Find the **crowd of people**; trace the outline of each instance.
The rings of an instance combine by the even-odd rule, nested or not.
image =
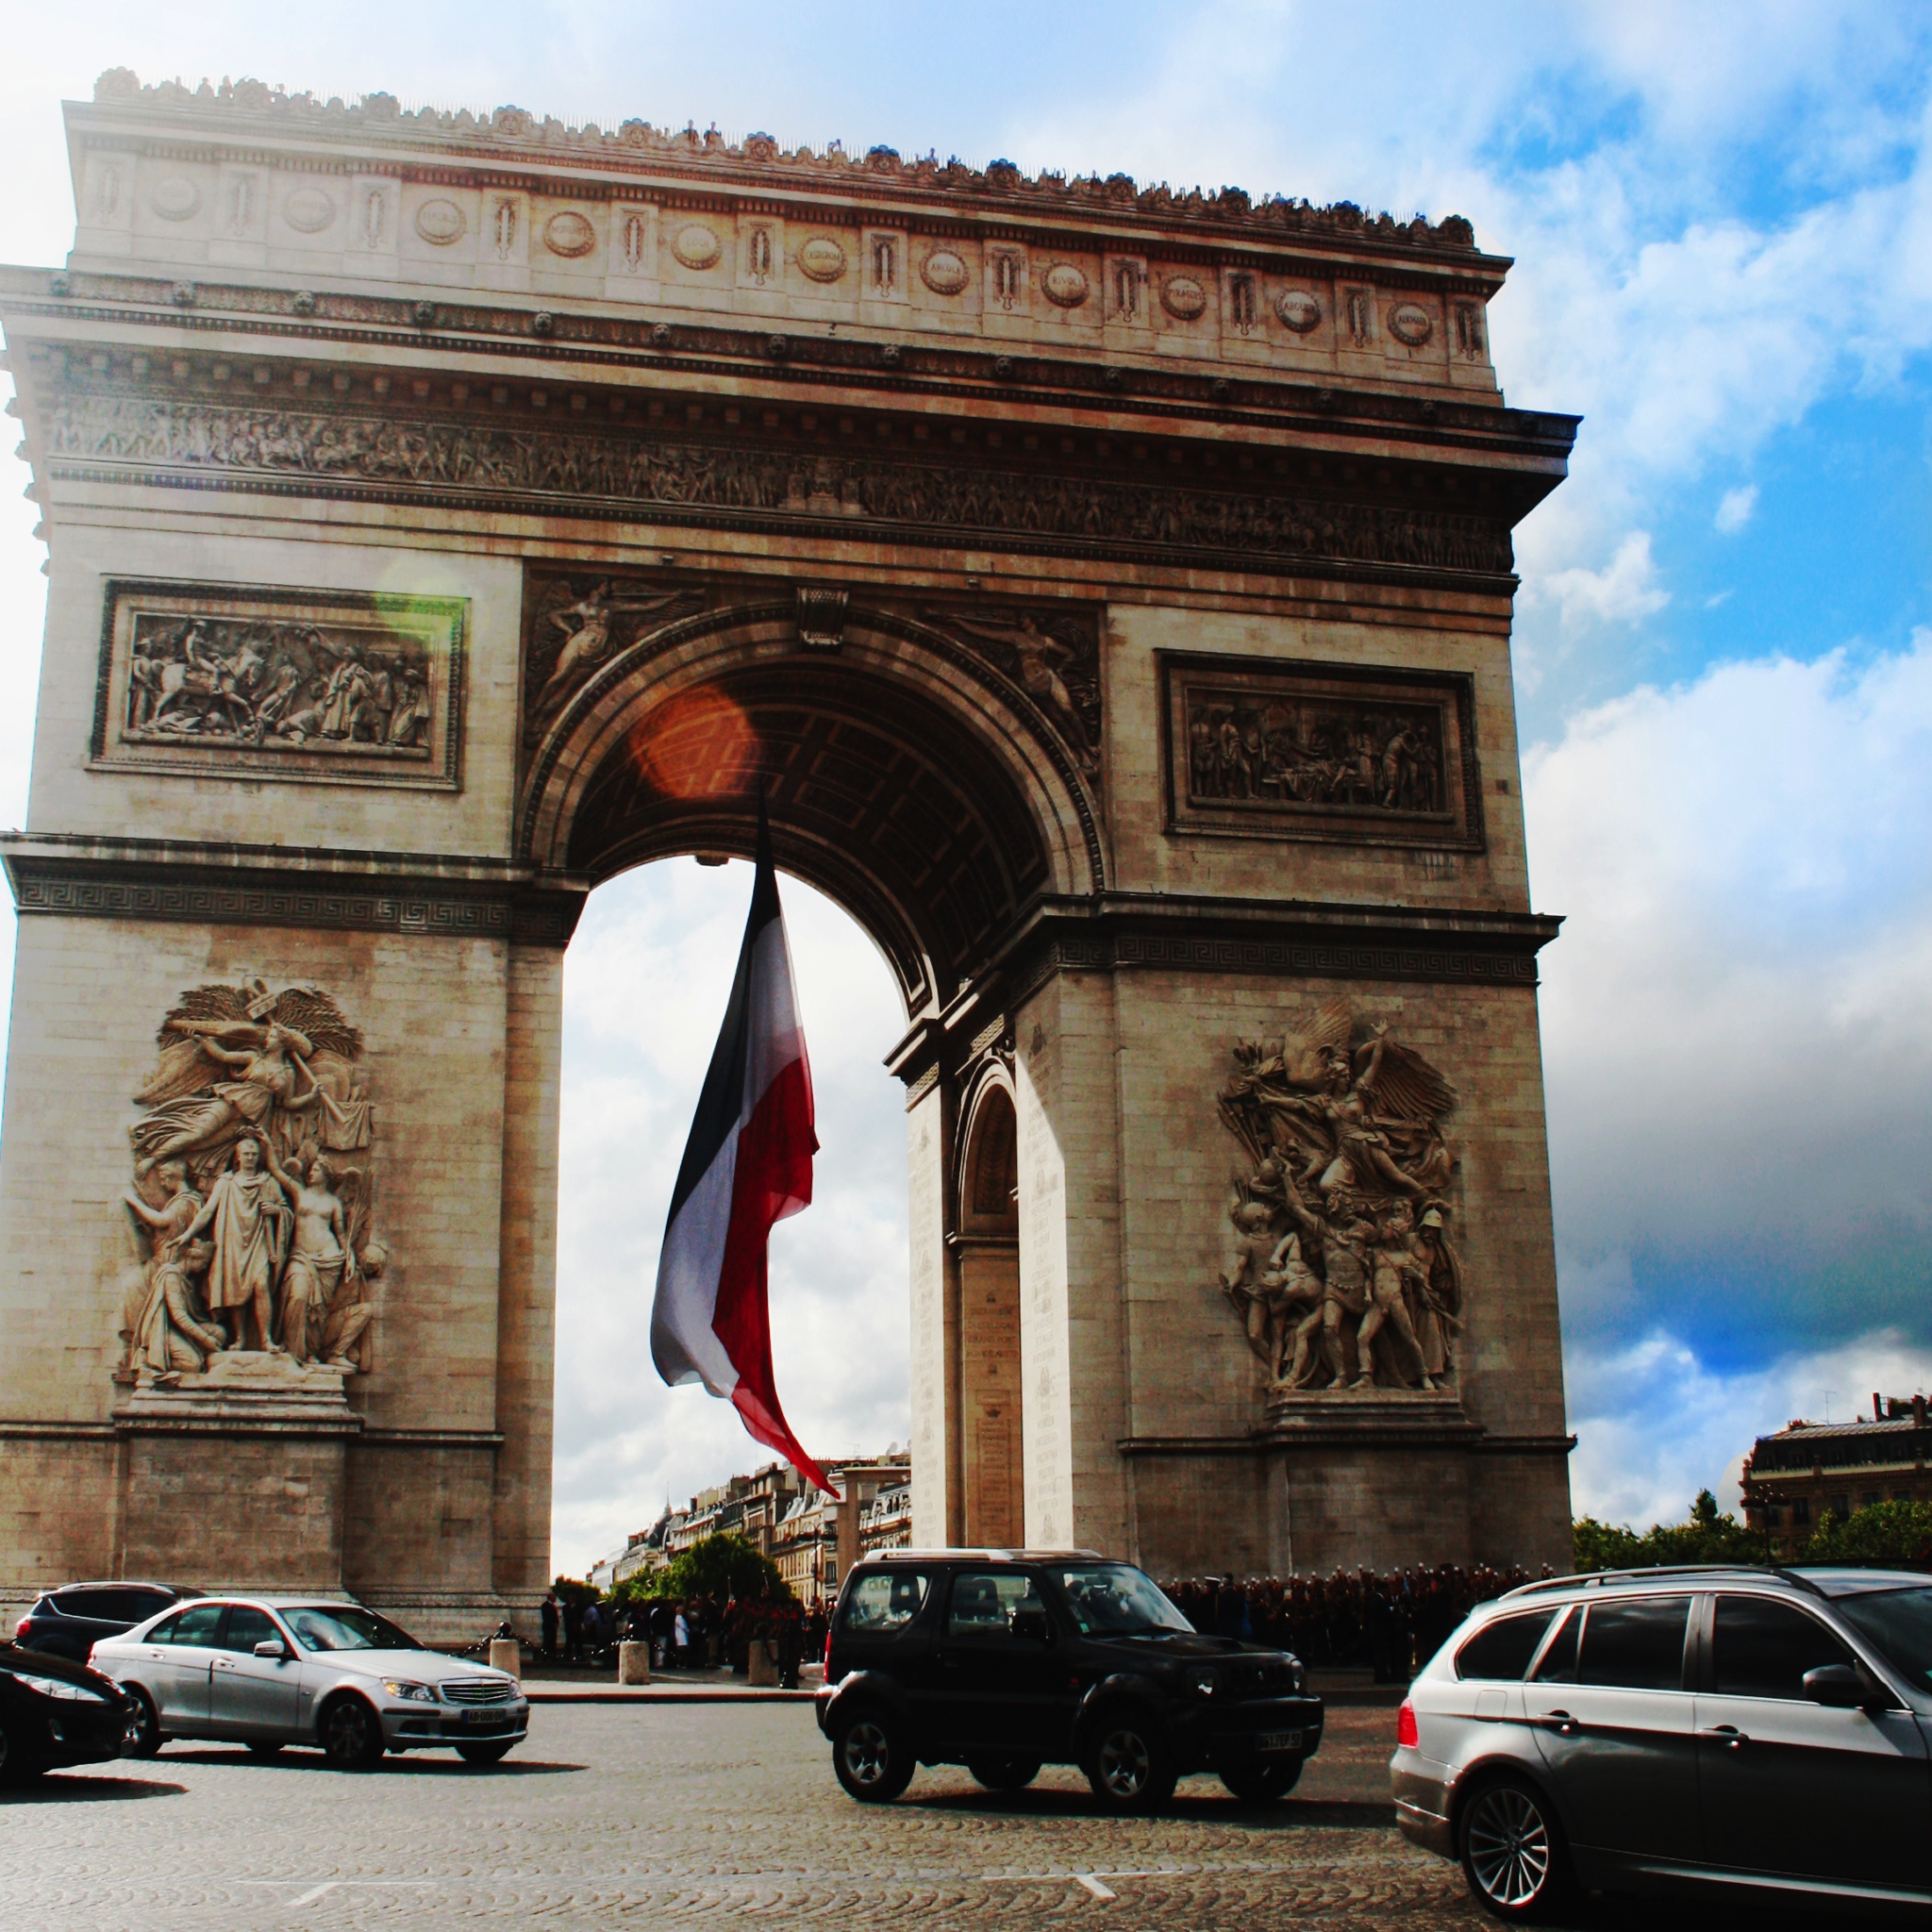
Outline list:
[[[1312,1669],[1369,1669],[1377,1683],[1406,1682],[1429,1659],[1474,1606],[1538,1579],[1527,1570],[1443,1564],[1377,1574],[1365,1569],[1322,1575],[1176,1578],[1164,1582],[1165,1592],[1199,1631],[1290,1651]],[[823,1655],[829,1607],[756,1598],[649,1599],[618,1606],[552,1591],[541,1607],[542,1652],[545,1660],[613,1668],[620,1641],[648,1641],[654,1671],[729,1670],[747,1674],[753,1643],[767,1643],[781,1688],[797,1688],[800,1667]]]
[[[541,1607],[542,1654],[546,1660],[604,1667],[614,1665],[617,1643],[627,1640],[649,1642],[653,1671],[729,1669],[736,1674],[748,1674],[753,1643],[766,1643],[781,1688],[797,1689],[801,1665],[823,1655],[826,1627],[826,1609],[764,1598],[717,1600],[705,1594],[686,1599],[655,1599],[614,1605],[551,1591]]]
[[[1283,1648],[1313,1669],[1370,1668],[1377,1683],[1407,1681],[1436,1651],[1474,1606],[1536,1579],[1527,1570],[1441,1565],[1385,1573],[1336,1571],[1331,1576],[1208,1577],[1169,1580],[1165,1591],[1198,1630]]]

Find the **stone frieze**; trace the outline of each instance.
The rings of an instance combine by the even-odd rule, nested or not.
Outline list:
[[[1511,541],[1504,524],[1459,512],[1331,501],[1265,491],[1220,491],[867,456],[683,441],[619,431],[567,431],[333,411],[262,408],[85,392],[62,396],[48,412],[44,452],[50,464],[163,481],[184,475],[331,495],[369,489],[447,499],[540,498],[552,513],[607,516],[617,507],[649,504],[658,512],[728,521],[760,514],[890,526],[897,533],[931,532],[1077,551],[1130,548],[1242,555],[1272,570],[1330,562],[1501,575],[1512,567]]]

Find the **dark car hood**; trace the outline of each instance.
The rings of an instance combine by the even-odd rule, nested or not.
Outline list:
[[[0,1672],[16,1671],[86,1685],[92,1689],[118,1695],[118,1687],[103,1674],[66,1657],[32,1650],[8,1641],[0,1643]]]
[[[1180,1663],[1226,1657],[1239,1655],[1282,1655],[1274,1651],[1228,1638],[1192,1633],[1176,1633],[1168,1635],[1121,1636],[1092,1636],[1084,1641],[1099,1649],[1132,1657],[1137,1663],[1158,1659]]]

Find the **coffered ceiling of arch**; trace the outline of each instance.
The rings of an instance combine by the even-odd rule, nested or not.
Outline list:
[[[687,852],[747,854],[752,848],[758,788],[764,786],[779,865],[824,889],[857,916],[891,958],[911,1013],[948,999],[971,978],[1034,896],[1052,887],[1052,866],[1034,815],[1016,777],[956,714],[908,681],[890,680],[842,659],[800,655],[741,665],[668,697],[605,758],[583,792],[568,830],[567,864],[598,879],[651,858]]]

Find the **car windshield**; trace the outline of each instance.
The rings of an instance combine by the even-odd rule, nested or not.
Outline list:
[[[1907,1678],[1917,1690],[1932,1690],[1932,1586],[1860,1592],[1838,1598],[1833,1607]]]
[[[1193,1626],[1146,1574],[1124,1564],[1096,1564],[1059,1568],[1056,1574],[1082,1635],[1193,1634]]]
[[[375,1650],[411,1650],[423,1647],[415,1639],[383,1617],[359,1607],[336,1605],[288,1609],[281,1614],[304,1648],[312,1652]]]

